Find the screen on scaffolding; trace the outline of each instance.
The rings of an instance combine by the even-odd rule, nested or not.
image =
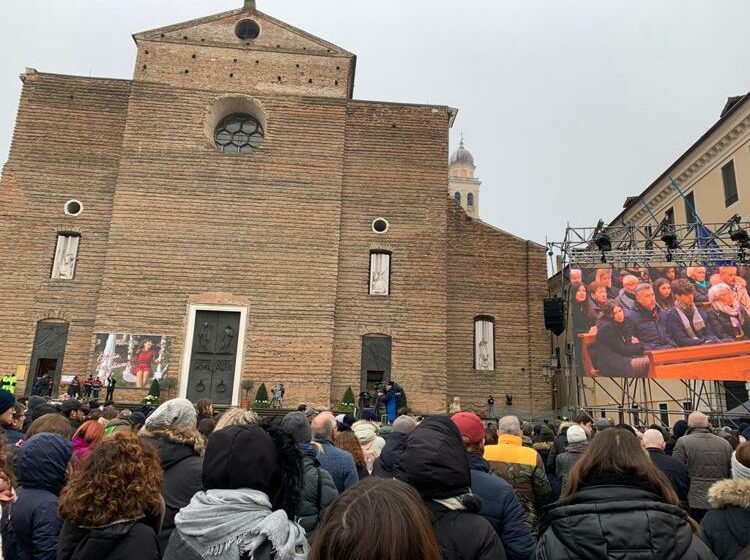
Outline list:
[[[586,269],[568,268],[569,286],[569,326],[573,332],[577,371],[579,375],[589,376],[750,381],[750,296],[747,291],[750,280],[750,266],[698,266],[684,267],[666,265],[662,267],[621,267],[604,266]]]

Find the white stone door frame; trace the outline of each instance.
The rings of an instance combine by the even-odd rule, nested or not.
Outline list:
[[[240,386],[242,374],[242,366],[244,358],[244,345],[247,320],[247,307],[236,305],[194,304],[189,304],[187,327],[185,337],[183,354],[179,379],[179,398],[186,398],[195,326],[196,315],[198,311],[222,311],[240,313],[239,330],[237,341],[237,348],[232,398],[232,406],[240,406]]]

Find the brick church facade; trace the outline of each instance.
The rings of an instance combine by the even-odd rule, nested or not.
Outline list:
[[[355,392],[393,377],[406,390],[411,408],[421,412],[443,412],[454,395],[482,407],[490,393],[499,401],[512,393],[514,406],[530,411],[550,409],[550,387],[540,374],[549,352],[540,302],[546,293],[545,249],[472,218],[448,196],[448,133],[457,112],[449,107],[354,100],[355,55],[258,11],[251,4],[241,9],[134,35],[138,55],[132,80],[66,76],[27,70],[10,154],[0,185],[0,255],[5,273],[1,296],[0,372],[17,371],[23,378],[17,392],[29,391],[35,377],[48,372],[57,391],[62,377],[101,371],[103,348],[127,348],[107,363],[114,370],[127,361],[127,379],[135,379],[142,362],[155,371],[169,343],[169,365],[160,374],[177,380],[176,395],[236,404],[244,399],[240,379],[285,385],[287,407],[301,403],[337,406],[349,385]],[[146,393],[124,379],[118,384],[118,399],[136,401]]]

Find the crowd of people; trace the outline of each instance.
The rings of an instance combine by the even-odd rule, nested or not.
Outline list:
[[[747,288],[750,277],[750,267],[720,266],[712,269],[696,266],[683,269],[678,267],[656,268],[634,267],[617,271],[607,268],[589,270],[571,269],[569,273],[572,322],[579,357],[581,356],[579,334],[596,333],[596,341],[591,352],[593,365],[604,375],[623,377],[646,377],[649,364],[644,351],[744,340],[750,339],[750,298]]]
[[[0,455],[1,547],[5,560],[294,560],[373,560],[684,559],[736,559],[750,552],[750,423],[714,432],[701,411],[675,424],[671,433],[655,426],[645,430],[579,415],[570,422],[531,424],[509,415],[489,425],[472,412],[417,418],[400,411],[391,424],[306,408],[262,420],[252,411],[233,407],[219,414],[209,401],[169,400],[155,409],[125,410],[89,407],[68,399],[60,409],[38,396],[18,404],[11,393],[0,389],[0,421],[4,430]]]

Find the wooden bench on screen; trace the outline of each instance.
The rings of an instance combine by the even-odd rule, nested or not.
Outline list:
[[[677,348],[671,349],[646,351],[645,355],[650,359],[648,378],[714,380],[727,381],[745,381],[750,380],[750,341],[738,341]]]
[[[591,347],[596,341],[596,333],[585,333],[577,335],[581,342],[581,359],[585,375],[595,377],[599,376],[600,374],[599,370],[594,366],[591,357]]]

